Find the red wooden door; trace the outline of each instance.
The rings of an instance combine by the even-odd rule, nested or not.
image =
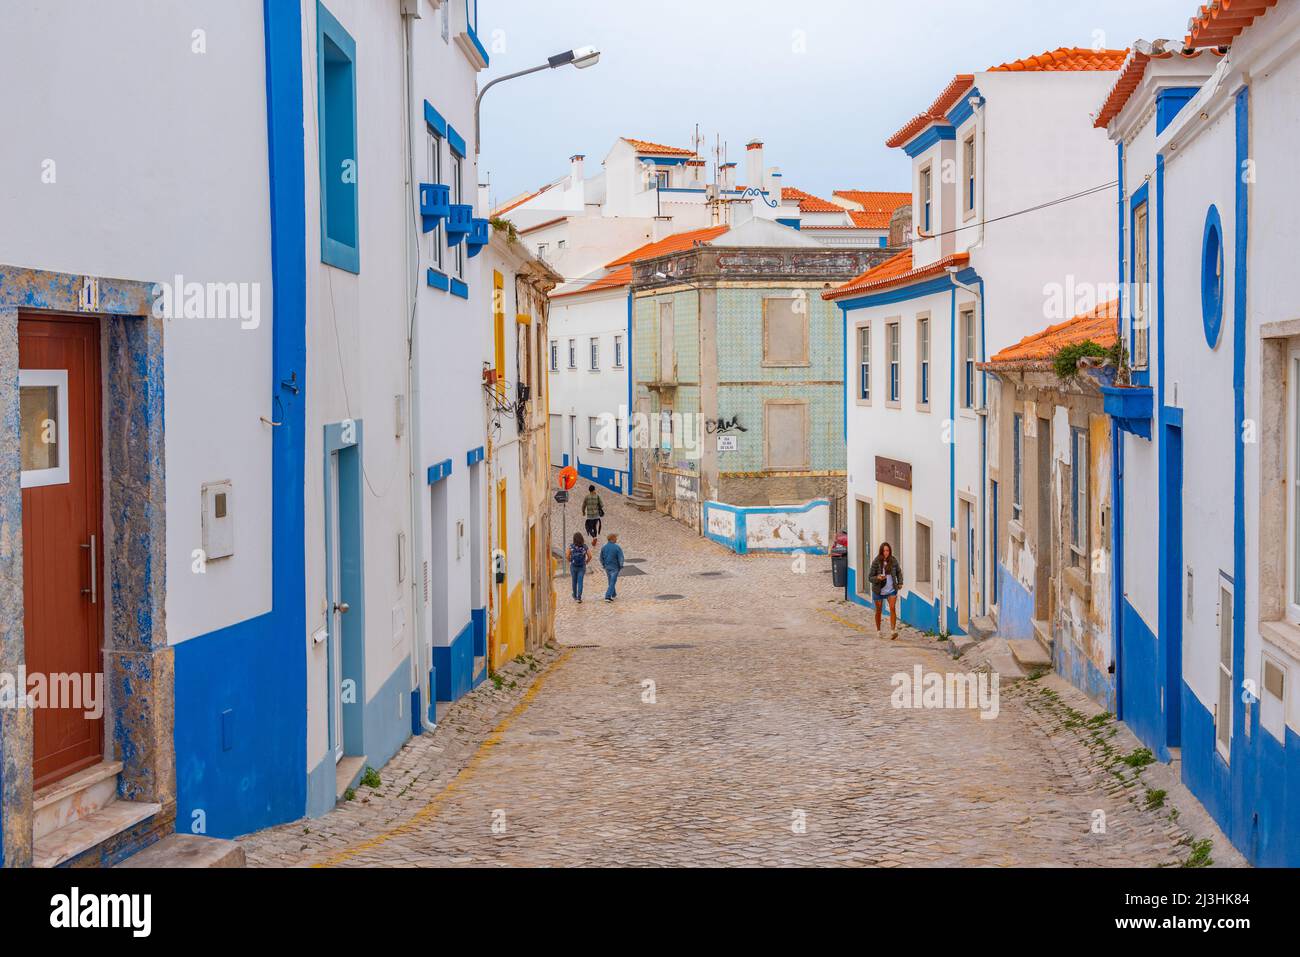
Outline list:
[[[63,675],[88,675],[81,683],[82,707],[48,707],[73,701],[46,701],[47,706],[34,709],[34,786],[38,789],[102,760],[103,719],[88,716],[95,675],[102,672],[103,589],[102,584],[102,492],[100,360],[98,319],[81,317],[19,317],[20,436],[22,452],[25,652],[29,686],[33,677]]]

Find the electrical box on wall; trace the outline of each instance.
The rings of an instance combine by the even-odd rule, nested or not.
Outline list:
[[[228,480],[204,483],[201,488],[201,546],[207,561],[228,557],[234,554],[233,484]]]

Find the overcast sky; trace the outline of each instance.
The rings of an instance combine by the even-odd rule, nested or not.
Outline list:
[[[617,136],[631,136],[689,148],[696,123],[707,140],[710,169],[715,134],[721,136],[744,176],[744,144],[755,137],[765,141],[766,163],[782,168],[785,184],[825,196],[836,188],[908,189],[908,166],[903,152],[884,148],[883,141],[912,116],[923,110],[955,75],[1064,46],[1128,47],[1134,39],[1182,39],[1197,0],[678,0],[479,0],[479,33],[492,59],[480,82],[543,62],[551,54],[589,43],[602,50],[601,63],[589,69],[547,71],[499,85],[483,99],[481,177],[490,176],[496,203],[565,174],[571,153],[586,153],[588,175],[594,174]]]

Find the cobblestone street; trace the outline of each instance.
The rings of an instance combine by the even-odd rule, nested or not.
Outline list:
[[[935,639],[904,628],[896,642],[877,635],[865,609],[846,603],[831,585],[827,557],[810,557],[802,574],[791,556],[735,556],[660,515],[641,513],[608,495],[606,531],[619,531],[632,571],[620,580],[618,602],[605,604],[603,572],[589,574],[584,604],[571,601],[568,578],[557,578],[558,646],[517,662],[453,707],[436,732],[412,741],[383,771],[379,788],[364,787],[331,814],[253,835],[243,842],[251,864],[400,865],[1117,865],[1162,866],[1186,862],[1199,835],[1187,814],[1179,817],[1174,784],[1154,795],[1141,770],[1120,760],[1138,747],[1130,735],[1073,689],[1051,676],[1002,686],[999,714],[989,721],[970,709],[918,710],[891,707],[893,674],[962,671]],[[577,524],[576,504],[569,505],[568,532]]]

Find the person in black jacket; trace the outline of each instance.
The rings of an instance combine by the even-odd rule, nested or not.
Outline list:
[[[881,632],[882,614],[884,603],[888,600],[892,630],[891,641],[898,638],[897,597],[903,583],[901,565],[893,555],[890,543],[882,543],[869,571],[869,577],[875,609],[875,618],[877,633]]]

